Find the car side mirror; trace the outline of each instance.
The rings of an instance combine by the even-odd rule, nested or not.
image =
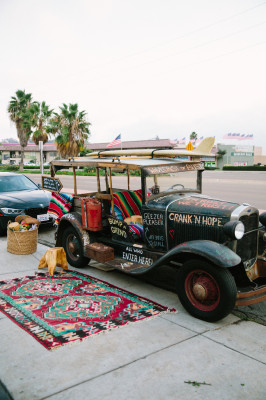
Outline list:
[[[42,185],[39,183],[38,182],[37,187],[40,189],[42,189]]]

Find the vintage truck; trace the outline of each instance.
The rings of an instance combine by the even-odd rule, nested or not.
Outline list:
[[[59,160],[51,162],[51,177],[55,179],[57,171],[70,168],[73,172],[74,180],[74,199],[71,211],[63,215],[58,224],[56,236],[56,245],[64,247],[68,262],[74,267],[84,267],[93,259],[126,273],[136,276],[158,271],[164,265],[170,265],[176,272],[173,284],[184,308],[193,316],[208,321],[216,321],[228,315],[235,306],[254,304],[266,299],[266,213],[259,214],[259,210],[251,205],[214,199],[202,194],[202,174],[204,170],[204,163],[200,161],[179,161],[173,158],[137,157],[102,157],[100,153],[94,158],[77,158],[70,160]],[[76,170],[85,167],[96,170],[95,188],[90,192],[78,194]]]

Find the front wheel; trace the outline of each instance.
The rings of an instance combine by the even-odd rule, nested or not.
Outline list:
[[[67,260],[71,266],[78,268],[80,268],[84,267],[89,263],[90,259],[84,256],[83,252],[83,248],[81,240],[76,231],[73,227],[70,226],[63,231],[62,240],[62,245],[64,248],[66,253],[67,259]]]
[[[193,316],[206,321],[213,322],[220,320],[229,314],[234,307],[236,299],[237,291],[236,285],[233,277],[227,269],[220,268],[201,260],[190,260],[183,265],[179,270],[177,276],[177,290],[180,301],[186,310]]]

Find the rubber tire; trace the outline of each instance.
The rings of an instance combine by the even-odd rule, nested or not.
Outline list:
[[[236,301],[237,289],[234,278],[228,270],[216,266],[202,260],[195,259],[185,262],[180,268],[177,275],[177,291],[180,301],[183,306],[193,317],[210,322],[215,322],[225,317],[233,310]],[[220,293],[220,298],[214,310],[208,311],[202,310],[196,307],[191,301],[187,295],[185,288],[187,276],[195,270],[202,270],[212,277],[215,281]]]
[[[62,246],[65,250],[68,263],[72,266],[78,268],[82,268],[86,266],[87,266],[90,261],[90,258],[85,257],[83,253],[83,248],[81,240],[76,230],[71,226],[69,226],[63,231],[62,238]],[[69,236],[73,236],[73,234],[76,239],[78,257],[73,257],[73,256],[69,250],[67,245],[69,237]]]
[[[0,223],[0,236],[6,236],[7,232],[7,225],[3,226],[5,224]]]

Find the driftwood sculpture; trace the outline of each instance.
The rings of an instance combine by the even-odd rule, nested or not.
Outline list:
[[[66,255],[65,251],[63,247],[55,247],[47,250],[40,260],[38,267],[38,269],[44,268],[48,267],[48,271],[50,276],[53,276],[56,266],[63,268],[64,270],[68,270]]]

